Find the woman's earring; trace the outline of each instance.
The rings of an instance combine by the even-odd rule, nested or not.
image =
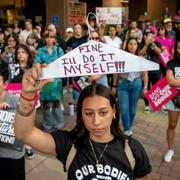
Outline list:
[[[113,113],[113,119],[117,118],[116,117],[115,113],[114,115]]]

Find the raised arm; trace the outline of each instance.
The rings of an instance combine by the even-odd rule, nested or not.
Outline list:
[[[42,131],[34,126],[36,111],[34,108],[34,98],[37,92],[38,91],[47,83],[52,81],[52,79],[46,80],[40,80],[39,82],[38,78],[41,72],[41,66],[40,64],[36,64],[35,66],[24,74],[22,82],[22,90],[20,100],[20,102],[18,106],[15,118],[15,126],[14,128],[16,137],[24,142],[24,143],[29,145],[35,149],[43,153],[46,153],[52,155],[56,155],[55,147],[55,143],[53,137],[49,134]]]

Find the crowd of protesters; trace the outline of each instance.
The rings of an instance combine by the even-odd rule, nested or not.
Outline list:
[[[7,78],[10,83],[21,83],[24,72],[31,68],[36,63],[47,64],[52,62],[64,54],[69,52],[90,39],[108,44],[109,46],[121,49],[133,54],[144,57],[149,60],[158,63],[161,69],[155,71],[117,74],[107,75],[93,75],[85,78],[90,83],[97,82],[109,87],[117,98],[118,103],[121,111],[121,117],[124,134],[130,137],[133,133],[133,123],[136,112],[137,103],[142,94],[144,94],[158,81],[167,74],[167,78],[173,80],[170,85],[180,86],[180,79],[176,78],[173,79],[174,68],[180,68],[178,63],[168,65],[166,69],[161,63],[160,58],[160,53],[166,49],[170,54],[171,59],[180,61],[180,53],[179,49],[180,35],[180,18],[175,19],[166,12],[162,17],[162,22],[156,26],[152,26],[152,21],[148,19],[144,22],[144,26],[140,29],[136,20],[131,20],[126,27],[122,24],[114,25],[108,25],[104,22],[97,23],[94,16],[90,17],[91,35],[89,36],[86,25],[76,24],[71,27],[67,27],[63,35],[59,34],[54,24],[49,24],[42,33],[43,28],[40,23],[33,25],[30,19],[25,20],[23,30],[16,21],[13,28],[8,26],[7,30],[0,26],[0,61],[6,63],[8,67],[9,74]],[[77,78],[71,77],[69,78],[58,78],[43,88],[40,93],[39,97],[43,112],[43,130],[47,132],[51,132],[57,129],[62,129],[64,125],[63,108],[63,95],[68,91],[72,93],[75,107],[76,106],[80,92],[74,87],[74,85],[80,77]],[[169,123],[167,133],[167,137],[169,149],[164,158],[165,162],[170,162],[174,154],[173,143],[174,142],[175,130],[180,109],[176,108],[174,109],[164,106],[163,110],[167,110],[169,114]],[[144,99],[145,104],[144,113],[150,113],[151,109],[147,100]]]

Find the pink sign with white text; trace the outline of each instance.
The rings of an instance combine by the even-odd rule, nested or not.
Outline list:
[[[170,60],[171,56],[171,55],[167,49],[165,49],[165,51],[164,49],[160,55],[160,58],[161,62],[166,69],[167,66],[167,62]]]
[[[6,86],[6,91],[8,91],[8,92],[18,95],[19,97],[22,89],[22,84],[20,83],[8,83],[7,88]]]
[[[22,88],[22,84],[20,83],[8,83],[8,84],[5,90],[9,92],[18,96],[20,96],[20,95]],[[35,103],[36,107],[39,106],[38,97],[38,95],[36,95],[35,99]]]
[[[163,78],[156,83],[145,95],[146,98],[149,102],[150,103],[153,110],[156,111],[158,110],[171,99],[178,93],[178,90],[174,87],[170,86],[167,82],[166,77]]]

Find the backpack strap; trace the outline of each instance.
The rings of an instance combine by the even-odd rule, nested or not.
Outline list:
[[[77,150],[74,145],[73,143],[69,153],[67,157],[66,164],[67,165],[65,165],[67,172],[76,154]]]
[[[131,149],[128,142],[130,141],[127,139],[125,139],[125,153],[128,159],[131,166],[132,170],[134,170],[135,164],[135,158],[134,157]]]

